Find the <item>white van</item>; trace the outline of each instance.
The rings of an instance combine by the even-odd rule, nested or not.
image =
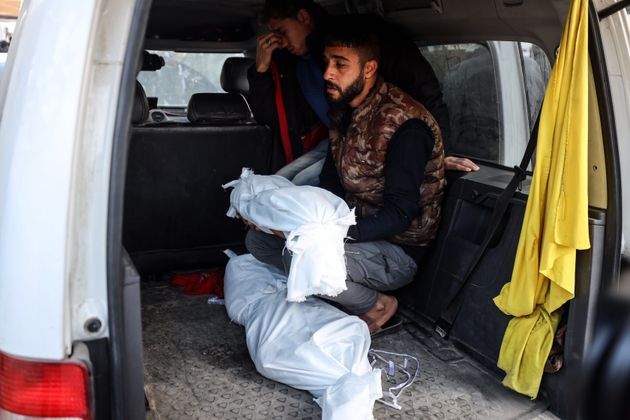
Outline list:
[[[308,394],[258,376],[249,358],[242,329],[230,322],[223,308],[168,285],[173,273],[220,268],[226,262],[222,249],[243,250],[243,226],[224,217],[229,198],[219,185],[236,178],[244,165],[259,173],[273,173],[280,165],[279,134],[254,120],[248,110],[245,72],[255,54],[255,35],[265,29],[256,20],[263,0],[197,1],[157,0],[24,0],[0,84],[0,419],[43,418],[318,418],[320,411]],[[591,249],[578,254],[575,297],[565,316],[564,365],[556,374],[545,374],[538,398],[532,401],[503,387],[496,361],[508,319],[491,302],[511,275],[531,178],[527,178],[512,199],[498,234],[470,279],[460,312],[447,341],[430,328],[453,296],[474,250],[481,243],[498,194],[507,186],[525,150],[542,99],[570,4],[569,0],[321,0],[331,14],[377,12],[409,33],[436,71],[451,117],[450,153],[471,158],[481,166],[480,172],[450,175],[440,233],[413,284],[399,293],[404,328],[374,341],[374,347],[417,355],[422,363],[418,379],[401,397],[402,410],[376,404],[375,418],[575,418],[601,408],[602,419],[627,411],[627,401],[614,393],[628,386],[629,362],[612,357],[625,340],[596,341],[610,326],[595,324],[603,295],[621,290],[620,269],[630,250],[623,238],[630,238],[630,166],[623,164],[630,151],[630,1],[592,0],[589,6],[589,214]],[[240,116],[226,123],[190,121],[186,110],[190,95],[201,92],[222,92],[225,105],[236,101]],[[591,353],[605,354],[584,388],[613,390],[602,395],[578,389],[575,382],[587,375],[580,367]],[[613,304],[618,324],[629,318],[625,307]]]

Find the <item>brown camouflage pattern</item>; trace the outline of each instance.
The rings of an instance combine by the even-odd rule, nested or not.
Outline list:
[[[343,135],[339,130],[342,115],[338,112],[331,113],[330,143],[332,152],[342,185],[346,191],[346,201],[350,207],[356,207],[357,217],[363,217],[375,214],[383,205],[383,196],[385,180],[385,165],[388,143],[392,136],[403,123],[410,119],[416,118],[426,123],[433,133],[435,141],[431,156],[424,170],[424,177],[421,184],[419,206],[421,210],[421,217],[416,217],[406,231],[389,239],[398,244],[422,246],[429,244],[436,236],[441,214],[441,205],[445,183],[444,172],[444,153],[441,132],[436,121],[424,106],[395,86],[385,82],[380,77],[376,84],[361,105],[354,110],[347,132]]]

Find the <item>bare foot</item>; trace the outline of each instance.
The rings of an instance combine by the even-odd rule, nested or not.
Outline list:
[[[376,304],[365,313],[358,315],[358,316],[367,323],[370,333],[373,333],[381,329],[384,324],[396,313],[398,306],[398,302],[395,297],[379,293]]]

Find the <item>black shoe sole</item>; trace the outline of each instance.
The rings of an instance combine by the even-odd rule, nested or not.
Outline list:
[[[403,321],[402,319],[395,315],[389,320],[377,331],[371,334],[371,339],[373,340],[399,331],[402,329]]]

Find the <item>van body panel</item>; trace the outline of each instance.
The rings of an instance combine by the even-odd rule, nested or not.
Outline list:
[[[118,106],[120,81],[133,9],[133,4],[123,0],[98,2],[96,17],[90,36],[91,44],[91,54],[86,64],[82,119],[78,132],[73,171],[71,212],[69,216],[68,270],[73,311],[72,324],[72,341],[94,339],[108,336],[107,291],[107,224],[113,137],[116,111]],[[95,320],[101,325],[100,329],[85,327]]]
[[[608,79],[612,96],[619,154],[623,162],[624,157],[630,156],[630,104],[630,56],[628,52],[630,48],[630,26],[627,12],[623,10],[600,21],[600,30],[605,58]],[[622,230],[623,234],[622,253],[626,258],[630,257],[630,166],[623,164],[620,167],[621,171],[622,207]],[[616,2],[612,1],[596,1],[594,3],[597,9],[601,10]]]
[[[489,46],[494,60],[497,73],[498,89],[499,98],[497,98],[501,115],[501,130],[504,144],[500,144],[499,163],[508,166],[513,165],[520,161],[526,148],[529,137],[530,130],[528,118],[525,81],[521,65],[521,59],[517,43],[511,42],[489,42]]]
[[[595,92],[595,85],[592,67],[589,64],[589,101],[588,105],[589,109],[589,119],[588,123],[589,131],[589,148],[588,152],[589,168],[588,192],[589,206],[603,209],[607,209],[607,199],[606,164],[603,143],[603,136],[601,124],[601,119],[599,113],[599,109]]]
[[[70,353],[70,310],[67,275],[67,245],[73,160],[77,143],[76,134],[81,112],[81,93],[96,1],[89,0],[78,3],[68,0],[52,3],[35,0],[26,4],[28,8],[21,14],[19,49],[16,49],[0,127],[0,207],[0,305],[0,350],[16,355],[47,359],[62,359]]]
[[[72,352],[72,342],[100,338],[108,336],[106,262],[108,200],[114,118],[118,104],[120,78],[134,3],[120,0],[108,1],[89,0],[78,3],[68,0],[53,2],[36,0],[24,3],[15,41],[19,48],[15,48],[9,73],[3,83],[6,88],[0,130],[0,202],[0,308],[0,350],[17,356],[42,359],[63,359]]]

